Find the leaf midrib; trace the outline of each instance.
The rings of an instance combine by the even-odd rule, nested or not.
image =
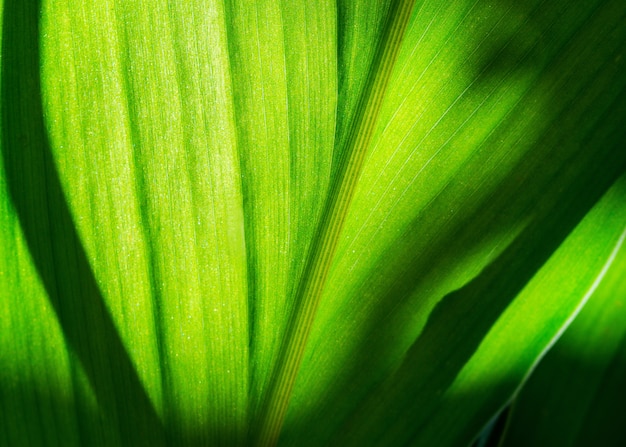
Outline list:
[[[337,174],[333,179],[323,213],[307,259],[305,269],[299,283],[294,310],[289,322],[277,364],[274,369],[270,386],[260,412],[254,433],[256,437],[255,444],[262,446],[275,445],[278,440],[307,341],[326,282],[349,207],[353,197],[386,91],[414,5],[415,0],[396,0],[391,3],[384,30],[383,37],[380,41],[350,129],[345,149],[340,159]]]

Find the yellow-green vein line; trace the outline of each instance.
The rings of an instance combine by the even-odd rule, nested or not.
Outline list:
[[[253,431],[254,443],[260,446],[272,446],[277,442],[304,352],[306,343],[324,287],[345,219],[356,187],[382,104],[387,86],[416,0],[394,0],[390,8],[384,32],[371,67],[366,86],[362,93],[356,115],[351,127],[345,150],[340,160],[338,173],[331,187],[328,200],[298,289],[296,306],[285,336],[278,362],[256,426]]]

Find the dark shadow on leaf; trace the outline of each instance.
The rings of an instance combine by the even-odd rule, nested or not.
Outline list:
[[[6,381],[0,378],[0,402],[10,403],[0,415],[0,445],[11,446],[80,447],[87,445],[92,446],[107,446],[116,445],[120,442],[116,432],[108,430],[106,423],[96,409],[87,405],[85,401],[77,401],[65,390],[54,389],[20,380],[16,382]],[[92,436],[81,435],[81,425],[92,431]],[[11,404],[19,407],[19,411],[15,411],[15,407],[11,408]],[[75,417],[80,413],[80,421]]]
[[[626,393],[626,338],[622,338],[621,344],[607,357],[601,355],[599,360],[590,355],[577,357],[575,352],[557,343],[534,372],[512,407],[509,424],[504,434],[505,439],[502,445],[507,447],[542,446],[552,445],[620,447],[626,445],[626,431],[623,424],[626,419],[626,408],[623,404],[623,397]],[[600,297],[592,296],[592,300]]]
[[[145,391],[106,305],[72,219],[50,149],[44,124],[41,93],[38,22],[40,11],[40,1],[7,0],[4,7],[2,53],[2,107],[3,131],[2,151],[10,197],[16,212],[33,261],[62,328],[64,336],[86,374],[102,412],[102,421],[109,421],[113,430],[119,430],[123,444],[154,446],[163,442],[163,426]],[[84,445],[89,445],[89,439],[83,439]],[[88,427],[80,435],[87,436]]]
[[[506,428],[506,424],[511,410],[511,405],[509,404],[495,416],[494,416],[481,432],[476,440],[473,442],[471,447],[498,447],[499,442]]]

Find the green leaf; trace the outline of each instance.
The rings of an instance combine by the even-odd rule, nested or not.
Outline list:
[[[626,248],[623,244],[612,265],[579,315],[539,365],[514,402],[503,446],[528,445],[543,445],[582,446],[589,445],[620,446],[626,442],[623,425],[626,415],[622,401],[626,391]]]
[[[626,93],[626,7],[621,0],[558,2],[488,0],[447,2],[436,0],[329,1],[99,0],[2,1],[0,215],[0,445],[239,445],[280,443],[284,445],[466,445],[505,403],[576,312],[609,260],[626,224],[624,197]]]
[[[319,418],[313,426],[297,425],[291,444],[325,444],[319,440],[331,439],[338,445],[433,445],[467,445],[478,432],[479,428],[506,403],[526,377],[536,361],[553,342],[584,302],[572,297],[584,298],[609,264],[616,244],[626,237],[624,198],[626,193],[626,178],[622,178],[536,272],[527,270],[540,261],[541,245],[547,242],[545,236],[531,227],[473,280],[443,297],[430,312],[418,337],[392,367],[391,371],[374,390],[362,396],[360,392],[381,363],[381,353],[388,355],[389,337],[398,337],[398,326],[384,325],[387,314],[378,320],[382,322],[367,339],[362,351],[343,361],[342,374],[352,373],[339,389],[320,400],[313,417]],[[557,230],[555,224],[543,221],[539,228]],[[300,378],[309,371],[304,363]],[[350,413],[343,417],[342,410]]]
[[[505,352],[515,349],[520,356],[498,379],[478,381],[470,399],[471,384],[460,384],[462,391],[443,397],[466,363],[486,375],[494,365],[470,358],[505,309],[524,296],[518,293],[558,246],[588,206],[604,172],[623,169],[623,152],[618,147],[623,132],[617,122],[623,119],[623,85],[614,59],[624,52],[623,6],[613,3],[568,6],[527,4],[514,11],[496,4],[454,5],[424,3],[417,7],[381,117],[381,122],[357,192],[301,369],[286,426],[285,443],[323,445],[333,438],[337,445],[401,445],[413,439],[415,445],[463,445],[507,401],[537,356],[574,310],[599,270],[589,269],[589,282],[574,283],[570,275],[565,276],[567,294],[555,295],[551,286],[537,293],[538,305],[549,295],[562,314],[527,309],[516,318],[541,335],[521,343],[518,327],[495,338],[503,343]],[[618,220],[611,235],[606,247],[611,247],[624,225]],[[591,69],[593,57],[612,61]],[[601,146],[612,161],[604,164]],[[554,30],[555,23],[565,24],[558,34]],[[476,60],[487,64],[476,69]]]

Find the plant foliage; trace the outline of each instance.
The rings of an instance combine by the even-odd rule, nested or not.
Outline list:
[[[586,440],[600,427],[595,419],[581,416],[595,398],[610,412],[625,383],[610,378],[623,369],[623,331],[624,263],[618,252],[626,231],[626,4],[621,0],[455,0],[259,0],[2,0],[0,167],[0,444],[9,446],[216,445],[461,446],[471,444],[485,425],[519,393],[505,442],[514,442],[530,426],[559,439]],[[562,382],[549,402],[579,402],[580,433],[548,419],[537,425],[531,417],[548,382],[566,377],[559,355],[581,363],[598,347],[606,347],[596,369],[579,368],[581,377]],[[598,288],[580,317],[523,390],[530,373]],[[570,414],[570,407],[553,407],[550,414]]]

